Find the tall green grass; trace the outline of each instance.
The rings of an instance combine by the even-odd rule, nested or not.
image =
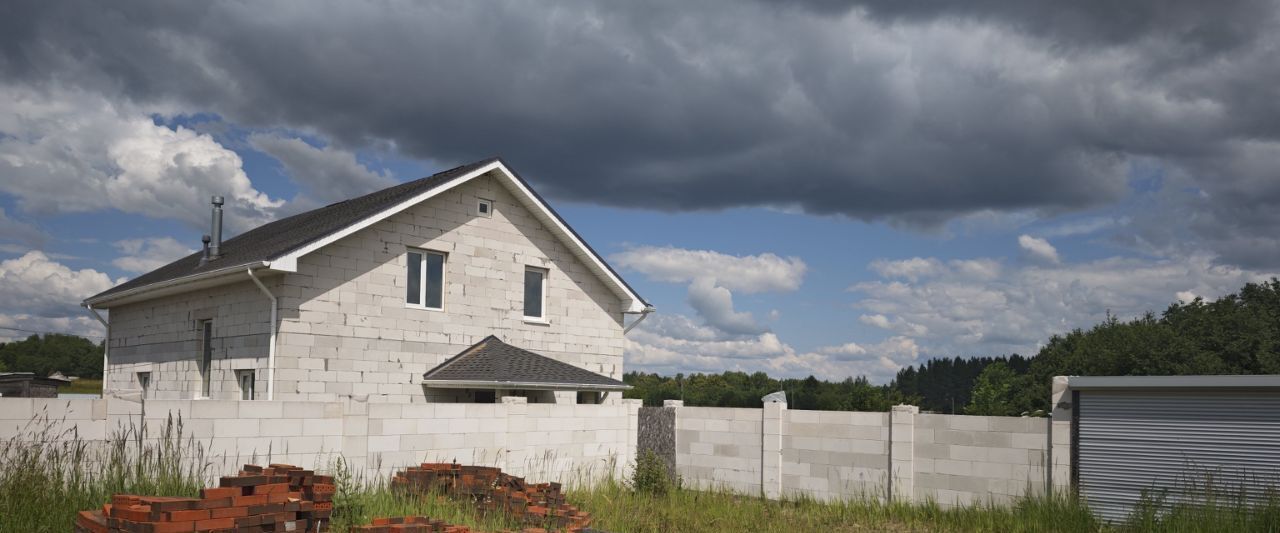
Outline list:
[[[181,418],[170,417],[156,435],[148,436],[140,423],[116,428],[106,442],[81,439],[73,426],[63,430],[61,421],[51,420],[46,412],[34,416],[19,434],[0,444],[0,533],[71,531],[77,511],[98,508],[116,493],[155,495],[193,496],[211,479],[211,469],[202,444],[185,434]]]

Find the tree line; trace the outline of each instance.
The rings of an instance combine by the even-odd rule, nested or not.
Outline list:
[[[1044,415],[1048,410],[1053,375],[1120,375],[1280,374],[1280,279],[1247,284],[1239,291],[1210,302],[1198,299],[1170,304],[1160,315],[1150,312],[1127,322],[1110,315],[1098,325],[1051,337],[1035,356],[1017,355],[939,358],[901,369],[888,385],[871,385],[865,377],[833,382],[809,378],[776,380],[762,373],[733,372],[669,376],[632,372],[624,374],[624,382],[633,386],[624,397],[644,399],[646,405],[660,405],[664,399],[683,399],[689,406],[758,407],[762,395],[779,390],[787,392],[789,407],[797,409],[884,411],[898,403],[911,403],[926,411],[986,415]]]
[[[40,376],[47,376],[55,372],[61,372],[65,375],[97,379],[102,378],[104,345],[79,336],[62,334],[47,334],[43,335],[33,335],[23,340],[12,342],[0,343],[0,371],[19,372],[32,372]]]

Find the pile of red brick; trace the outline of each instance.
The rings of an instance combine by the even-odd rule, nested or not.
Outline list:
[[[424,463],[397,473],[392,480],[392,488],[419,494],[440,494],[459,499],[471,499],[482,513],[501,512],[520,520],[523,524],[575,532],[588,528],[591,522],[591,515],[565,503],[560,483],[527,484],[524,479],[504,473],[499,468],[440,463]]]
[[[117,495],[99,511],[82,511],[76,519],[76,532],[97,533],[120,532],[164,533],[175,532],[314,532],[327,523],[332,509],[333,481],[331,477],[316,475],[311,471],[289,465],[273,464],[265,468],[254,465],[245,465],[238,475],[222,477],[219,487],[202,489],[200,498]]]

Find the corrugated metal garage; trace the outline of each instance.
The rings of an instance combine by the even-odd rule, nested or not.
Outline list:
[[[1126,519],[1145,495],[1163,496],[1167,502],[1204,502],[1209,490],[1217,498],[1240,498],[1259,503],[1280,486],[1280,376],[1183,376],[1175,377],[1072,377],[1073,485],[1098,516],[1115,522]]]

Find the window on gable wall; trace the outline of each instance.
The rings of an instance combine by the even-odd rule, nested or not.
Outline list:
[[[525,272],[524,301],[524,317],[530,319],[545,320],[545,298],[547,269],[533,267],[526,267]]]
[[[407,288],[406,301],[408,305],[430,309],[443,310],[443,278],[446,255],[439,252],[412,249],[407,252]]]

